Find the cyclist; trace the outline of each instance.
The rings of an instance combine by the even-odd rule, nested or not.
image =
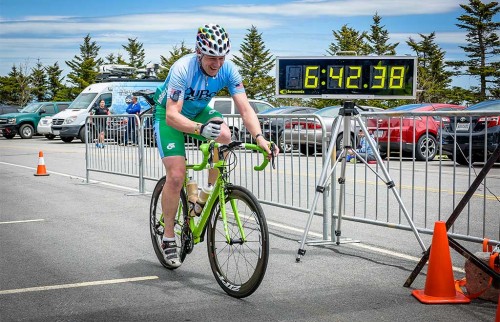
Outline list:
[[[226,144],[230,143],[231,137],[230,128],[223,121],[222,115],[217,111],[207,106],[210,100],[218,91],[227,86],[230,93],[240,113],[246,127],[253,136],[257,144],[270,154],[269,142],[263,137],[257,117],[249,103],[246,95],[241,76],[233,63],[225,59],[231,48],[229,37],[224,28],[217,24],[207,24],[200,27],[197,31],[195,53],[186,55],[177,60],[171,67],[164,83],[157,88],[155,95],[155,134],[158,148],[166,173],[166,181],[163,188],[161,203],[165,226],[162,246],[164,250],[167,263],[173,267],[181,266],[177,253],[174,231],[174,222],[179,203],[180,193],[185,177],[185,146],[184,133],[201,140],[212,139],[219,143]],[[213,184],[217,177],[216,169],[209,170],[208,183]],[[277,147],[273,154],[278,155]]]

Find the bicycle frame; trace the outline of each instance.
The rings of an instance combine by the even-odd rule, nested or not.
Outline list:
[[[216,200],[219,198],[219,205],[221,205],[221,216],[223,223],[227,243],[233,243],[230,238],[227,222],[226,209],[226,193],[225,188],[229,183],[224,179],[226,172],[226,161],[222,158],[214,164],[209,164],[208,159],[213,150],[221,145],[212,141],[212,142],[200,145],[200,149],[203,153],[204,159],[201,163],[196,165],[192,164],[186,164],[186,171],[185,180],[183,186],[185,192],[189,171],[200,171],[206,169],[215,168],[219,170],[219,174],[215,183],[213,190],[205,204],[199,217],[190,217],[189,224],[193,237],[194,244],[201,242],[206,228],[207,222],[209,218]],[[262,152],[264,156],[264,160],[262,164],[254,167],[255,171],[260,171],[266,167],[269,161],[266,154],[261,148],[254,144],[242,143],[237,142],[233,145],[239,145],[250,150],[254,150]],[[234,214],[241,238],[238,243],[246,242],[246,238],[243,227],[235,202],[231,199],[231,207]],[[175,220],[183,220],[180,207]]]

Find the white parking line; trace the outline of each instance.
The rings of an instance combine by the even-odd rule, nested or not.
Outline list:
[[[140,281],[158,279],[158,276],[146,276],[144,277],[139,277],[119,279],[105,280],[102,281],[86,282],[70,284],[66,284],[47,286],[34,287],[28,288],[18,289],[4,290],[0,290],[0,295],[13,294],[28,292],[32,292],[62,289],[74,288],[83,287],[112,284],[133,282]]]
[[[43,221],[46,219],[34,219],[30,220],[26,220],[10,221],[0,222],[0,224],[7,224],[20,223],[37,222]]]
[[[89,180],[89,183],[96,183],[107,186],[112,187],[119,188],[131,191],[137,191],[137,189],[122,186],[110,183],[102,182],[93,180]],[[62,173],[51,171],[47,171],[47,173],[66,177],[73,179],[78,179],[86,182],[86,178],[81,177],[73,175]],[[32,170],[36,171],[37,169],[38,168],[31,167],[15,164],[0,161],[0,164],[8,165],[23,168]]]

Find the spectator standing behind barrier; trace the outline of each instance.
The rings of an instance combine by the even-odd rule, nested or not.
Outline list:
[[[135,117],[129,117],[128,119],[127,126],[127,130],[125,136],[125,144],[127,144],[131,143],[135,145],[137,144],[137,140],[136,129],[137,125],[136,123],[137,121]],[[137,101],[137,97],[133,95],[132,100],[132,101],[128,106],[126,110],[128,114],[140,116],[141,107],[139,103]],[[132,142],[129,141],[129,134],[132,138]]]
[[[368,139],[371,139],[373,143],[374,142],[375,142],[373,134],[370,131],[370,138],[366,138],[364,133],[361,129],[358,134],[359,138],[359,143],[356,149],[356,152],[366,161],[375,161],[376,159],[374,153],[374,152],[368,142]],[[354,159],[354,152],[351,150],[349,150],[349,154],[346,156],[346,160],[351,162],[355,162]]]
[[[98,132],[98,142],[96,143],[96,147],[99,148],[104,148],[105,131],[106,127],[106,118],[97,118],[95,124],[95,129],[97,134]],[[109,110],[110,109],[105,106],[105,102],[102,98],[99,103],[99,106],[94,107],[92,115],[108,115],[110,114]],[[92,116],[90,119],[90,123],[92,124]]]

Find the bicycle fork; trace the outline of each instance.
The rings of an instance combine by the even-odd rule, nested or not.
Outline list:
[[[243,227],[235,199],[231,199],[229,200],[240,235],[240,238],[234,238],[236,239],[231,238],[228,226],[227,214],[226,209],[226,196],[227,196],[225,187],[221,187],[219,190],[219,194],[221,217],[223,221],[225,235],[226,241],[229,245],[239,244],[243,244],[246,240],[246,236]]]

